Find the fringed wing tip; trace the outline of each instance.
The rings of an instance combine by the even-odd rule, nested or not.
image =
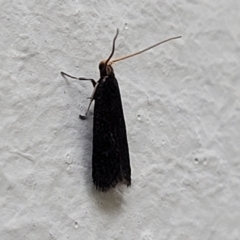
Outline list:
[[[126,179],[122,180],[116,180],[112,182],[107,184],[105,182],[104,184],[96,181],[93,181],[94,184],[96,188],[96,190],[103,192],[106,192],[112,188],[115,188],[118,183],[122,183],[126,185],[128,186],[126,187],[130,187],[131,185],[131,180],[127,180]]]

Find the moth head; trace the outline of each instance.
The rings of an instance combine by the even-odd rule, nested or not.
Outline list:
[[[107,62],[106,64],[106,60],[102,60],[99,64],[99,66],[100,76],[103,77],[113,75],[114,73],[113,69],[111,65],[112,65],[112,62]]]

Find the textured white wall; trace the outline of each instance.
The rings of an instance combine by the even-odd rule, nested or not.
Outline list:
[[[240,166],[239,160],[240,124],[240,26],[240,2],[236,0],[134,1],[56,1],[36,1],[30,0],[9,1],[1,0],[0,25],[0,122],[0,240],[71,239],[146,239],[187,239],[233,240],[240,239]],[[109,55],[113,36],[118,26],[120,30],[115,57],[119,57],[143,48],[172,36],[182,35],[182,39],[170,42],[146,53],[115,65],[115,73],[120,85],[128,133],[132,171],[132,188],[121,186],[107,193],[100,193],[94,190],[91,179],[91,161],[92,117],[85,121],[79,120],[78,115],[85,111],[92,88],[90,83],[67,80],[61,77],[60,70],[73,75],[98,78],[98,62]]]

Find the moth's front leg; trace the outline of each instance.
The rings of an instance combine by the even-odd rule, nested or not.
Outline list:
[[[75,77],[63,72],[61,72],[61,74],[64,78],[65,76],[75,79],[85,81],[91,81],[92,84],[94,88],[93,92],[90,98],[90,102],[86,112],[85,115],[79,115],[79,118],[83,120],[86,119],[87,114],[88,114],[92,101],[93,101],[95,92],[98,85],[98,84],[94,79],[79,77],[80,78],[76,77]]]
[[[61,74],[64,78],[65,76],[75,79],[85,81],[91,81],[91,82],[93,86],[94,88],[96,84],[96,82],[94,79],[79,77],[80,78],[76,77],[75,77],[63,72],[61,72]]]

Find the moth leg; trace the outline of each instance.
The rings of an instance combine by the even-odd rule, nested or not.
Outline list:
[[[99,83],[97,82],[94,87],[94,89],[90,98],[90,102],[86,112],[85,115],[79,115],[79,118],[83,120],[86,119],[88,113],[91,105],[94,99],[94,96]]]
[[[74,79],[81,80],[91,81],[92,84],[94,88],[93,92],[90,98],[90,102],[86,112],[85,115],[79,115],[80,119],[86,119],[86,117],[89,111],[91,105],[94,98],[94,95],[96,91],[98,84],[94,79],[84,78],[80,77],[80,78],[75,77],[63,72],[61,72],[61,74],[64,78],[66,76]]]
[[[79,78],[72,76],[63,72],[61,72],[61,74],[63,77],[66,76],[74,79],[86,81],[91,81],[91,82],[93,86],[94,88],[96,84],[96,81],[93,79],[79,77]]]

